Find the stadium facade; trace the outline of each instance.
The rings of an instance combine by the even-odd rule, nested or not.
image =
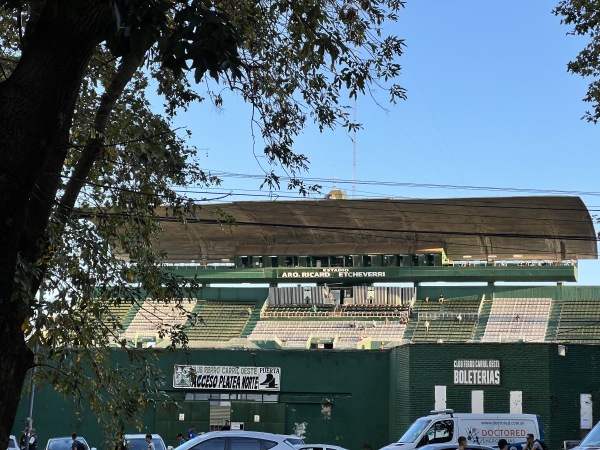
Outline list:
[[[226,419],[247,429],[303,435],[308,442],[328,442],[357,450],[365,444],[376,449],[398,438],[413,420],[433,409],[450,408],[462,412],[524,412],[541,414],[550,448],[557,448],[564,439],[577,439],[600,418],[600,374],[598,358],[600,339],[600,288],[564,285],[577,280],[577,261],[597,258],[596,236],[590,214],[578,197],[516,197],[506,198],[425,200],[330,200],[286,202],[244,202],[220,205],[220,217],[234,217],[237,222],[229,227],[204,208],[182,226],[164,211],[163,234],[158,245],[169,255],[167,270],[199,279],[203,285],[196,298],[185,302],[186,315],[150,299],[115,311],[123,330],[120,338],[159,354],[159,362],[170,380],[165,389],[179,401],[177,410],[158,407],[145,415],[143,432],[157,432],[170,444],[193,423],[200,432],[220,428]],[[71,407],[47,388],[37,392],[34,418],[40,439],[76,431],[93,443],[101,442],[95,417],[75,417]],[[162,352],[159,328],[176,323],[186,326],[191,348],[170,353]],[[25,417],[26,400],[22,402],[18,417]]]

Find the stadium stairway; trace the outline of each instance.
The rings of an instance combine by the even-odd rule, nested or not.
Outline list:
[[[408,323],[407,323],[403,337],[404,340],[412,341],[413,336],[418,325],[418,319],[416,318],[412,318],[414,319],[409,319]]]
[[[122,321],[122,324],[123,330],[127,330],[127,329],[142,306],[145,300],[141,300],[134,303],[125,316]]]
[[[258,304],[254,307],[251,315],[248,320],[241,334],[241,338],[248,338],[254,329],[260,318],[261,309],[264,303],[262,304]],[[269,300],[267,299],[265,302]]]
[[[492,307],[493,299],[484,299],[482,303],[480,315],[474,335],[473,340],[477,342],[481,341],[483,337],[485,332]]]
[[[554,299],[551,310],[545,337],[545,342],[552,342],[556,341],[556,336],[559,324],[563,306],[564,302]]]

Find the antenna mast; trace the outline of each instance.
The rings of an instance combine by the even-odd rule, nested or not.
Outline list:
[[[356,143],[357,135],[356,130],[357,108],[357,98],[355,95],[354,108],[354,124],[353,151],[353,166],[352,189],[352,198],[356,198],[355,194],[356,182]]]

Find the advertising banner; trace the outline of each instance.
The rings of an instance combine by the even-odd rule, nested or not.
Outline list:
[[[279,391],[280,387],[281,369],[277,367],[258,367],[224,366],[186,365],[174,365],[173,387],[181,389],[226,390],[249,391]]]

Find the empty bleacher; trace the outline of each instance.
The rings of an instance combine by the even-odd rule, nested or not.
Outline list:
[[[435,342],[454,343],[472,341],[477,322],[475,319],[442,319],[432,320],[426,319],[424,320],[419,320],[412,337],[412,342],[416,343],[431,342]]]
[[[479,296],[468,296],[462,297],[425,299],[417,300],[414,305],[415,318],[418,322],[413,327],[413,332],[411,338],[411,342],[467,342],[473,339],[479,316],[480,305],[483,299]]]
[[[395,321],[385,321],[379,320],[375,321],[361,320],[357,321],[347,320],[263,320],[258,323],[247,339],[254,341],[261,341],[277,339],[281,341],[286,348],[307,348],[311,339],[317,338],[324,339],[328,338],[336,342],[335,348],[356,348],[359,342],[364,339],[370,339],[378,341],[402,341],[406,324]]]
[[[182,301],[181,304],[182,309],[176,307],[174,302],[163,302],[147,299],[142,304],[129,325],[121,335],[120,339],[134,340],[148,338],[153,338],[158,341],[163,337],[162,334],[170,328],[177,325],[182,325],[186,322],[188,313],[192,311],[196,303],[195,301]]]
[[[557,342],[572,343],[596,344],[600,343],[600,299],[582,299],[573,299],[563,300],[559,323],[556,333],[555,339]]]
[[[193,311],[194,320],[187,324],[187,332],[189,341],[228,341],[228,340],[241,337],[244,329],[256,306],[255,302],[227,301],[213,301],[199,300]]]
[[[121,302],[123,303],[117,303],[110,305],[107,309],[102,315],[102,320],[105,326],[111,330],[118,331],[121,327],[124,328],[128,326],[130,321],[127,321],[128,316],[134,309],[134,305],[129,302]]]
[[[553,301],[551,298],[494,298],[485,331],[481,342],[544,342]]]

